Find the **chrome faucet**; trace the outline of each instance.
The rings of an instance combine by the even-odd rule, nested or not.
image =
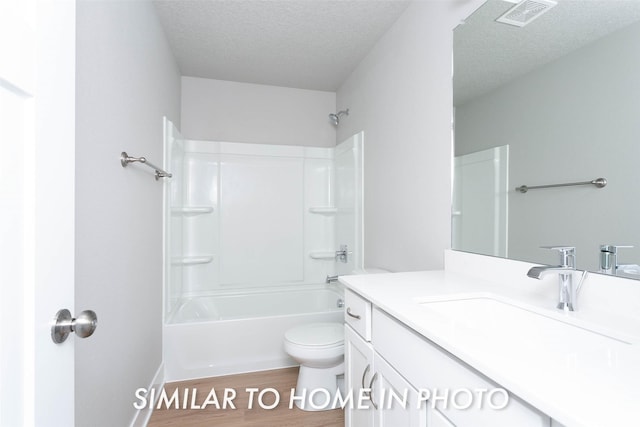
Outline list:
[[[560,252],[561,261],[559,266],[539,266],[533,267],[528,271],[527,276],[531,278],[540,279],[547,274],[554,273],[559,275],[559,301],[556,307],[562,310],[575,311],[576,307],[577,293],[578,286],[574,286],[573,274],[576,270],[575,265],[575,247],[565,246],[545,246],[544,249],[556,250]]]
[[[607,274],[616,275],[620,266],[618,263],[618,249],[623,248],[633,248],[633,246],[609,245],[600,245],[600,272]]]

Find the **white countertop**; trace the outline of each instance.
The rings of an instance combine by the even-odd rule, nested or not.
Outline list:
[[[340,276],[340,282],[423,336],[446,350],[489,378],[567,427],[580,426],[640,426],[640,344],[640,331],[637,324],[620,328],[620,317],[613,318],[604,313],[590,312],[563,313],[553,308],[553,297],[525,294],[517,287],[507,286],[446,271],[431,271],[372,275]],[[466,298],[492,296],[499,300],[511,301],[538,314],[553,318],[560,318],[635,344],[616,342],[605,348],[587,349],[570,345],[548,346],[536,345],[536,337],[510,336],[499,330],[478,331],[432,310],[426,309],[421,303],[462,297]]]

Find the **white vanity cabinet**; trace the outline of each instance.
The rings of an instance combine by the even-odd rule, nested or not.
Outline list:
[[[368,400],[361,400],[360,396],[369,396],[363,390],[370,388],[373,378],[374,351],[370,343],[371,337],[371,303],[353,292],[345,289],[345,385],[346,391],[352,393],[353,399],[352,403],[347,405],[345,409],[345,427],[373,426],[375,410]],[[359,408],[361,402],[363,407]]]
[[[503,409],[488,409],[486,402],[474,396],[474,405],[464,408],[444,407],[443,400],[420,400],[425,391],[432,394],[437,391],[440,397],[447,390],[451,393],[458,389],[481,390],[494,390],[500,386],[394,318],[351,290],[347,290],[345,296],[345,380],[347,391],[353,390],[354,404],[345,407],[345,426],[350,427],[479,427],[551,427],[550,418],[513,395],[509,395],[509,404]],[[371,388],[371,401],[362,402],[370,409],[357,409],[357,396],[362,388]],[[402,396],[407,393],[406,402],[399,403],[397,398]],[[482,409],[476,404],[479,400],[483,402]],[[496,395],[502,401],[504,394]]]
[[[418,407],[418,391],[413,387],[376,352],[370,342],[371,334],[371,304],[353,292],[345,291],[345,380],[346,390],[353,392],[354,402],[345,408],[345,425],[349,427],[425,427],[427,418],[426,406]],[[362,395],[369,398],[360,399]],[[358,409],[360,402],[363,407]]]
[[[427,405],[419,405],[418,391],[413,387],[388,363],[374,350],[374,376],[371,398],[372,403],[375,407],[374,415],[375,421],[373,426],[382,427],[427,427]]]
[[[363,395],[363,389],[368,389],[373,377],[374,351],[370,343],[366,342],[349,326],[345,326],[345,387],[347,391],[353,393],[353,403],[345,406],[345,426],[348,427],[374,426],[374,409],[369,401],[363,400],[362,403],[366,408],[358,408],[359,402],[359,396]]]

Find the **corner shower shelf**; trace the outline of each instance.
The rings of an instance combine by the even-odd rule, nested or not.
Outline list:
[[[187,266],[192,265],[207,264],[213,262],[213,256],[189,256],[185,257],[173,257],[171,260],[172,265],[180,265]]]
[[[337,213],[337,207],[327,206],[316,206],[314,207],[310,207],[309,210],[310,213],[321,214],[333,214]]]
[[[334,251],[315,251],[309,253],[310,258],[318,260],[334,260],[336,257],[336,252]]]
[[[194,215],[212,213],[214,210],[212,206],[180,206],[178,207],[172,207],[170,211],[174,214],[190,215]]]

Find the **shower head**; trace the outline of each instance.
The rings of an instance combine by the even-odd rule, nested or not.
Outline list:
[[[345,109],[347,110],[342,110],[336,113],[333,113],[329,114],[330,121],[331,121],[334,126],[338,125],[340,121],[340,117],[343,115],[349,115],[349,109]]]

